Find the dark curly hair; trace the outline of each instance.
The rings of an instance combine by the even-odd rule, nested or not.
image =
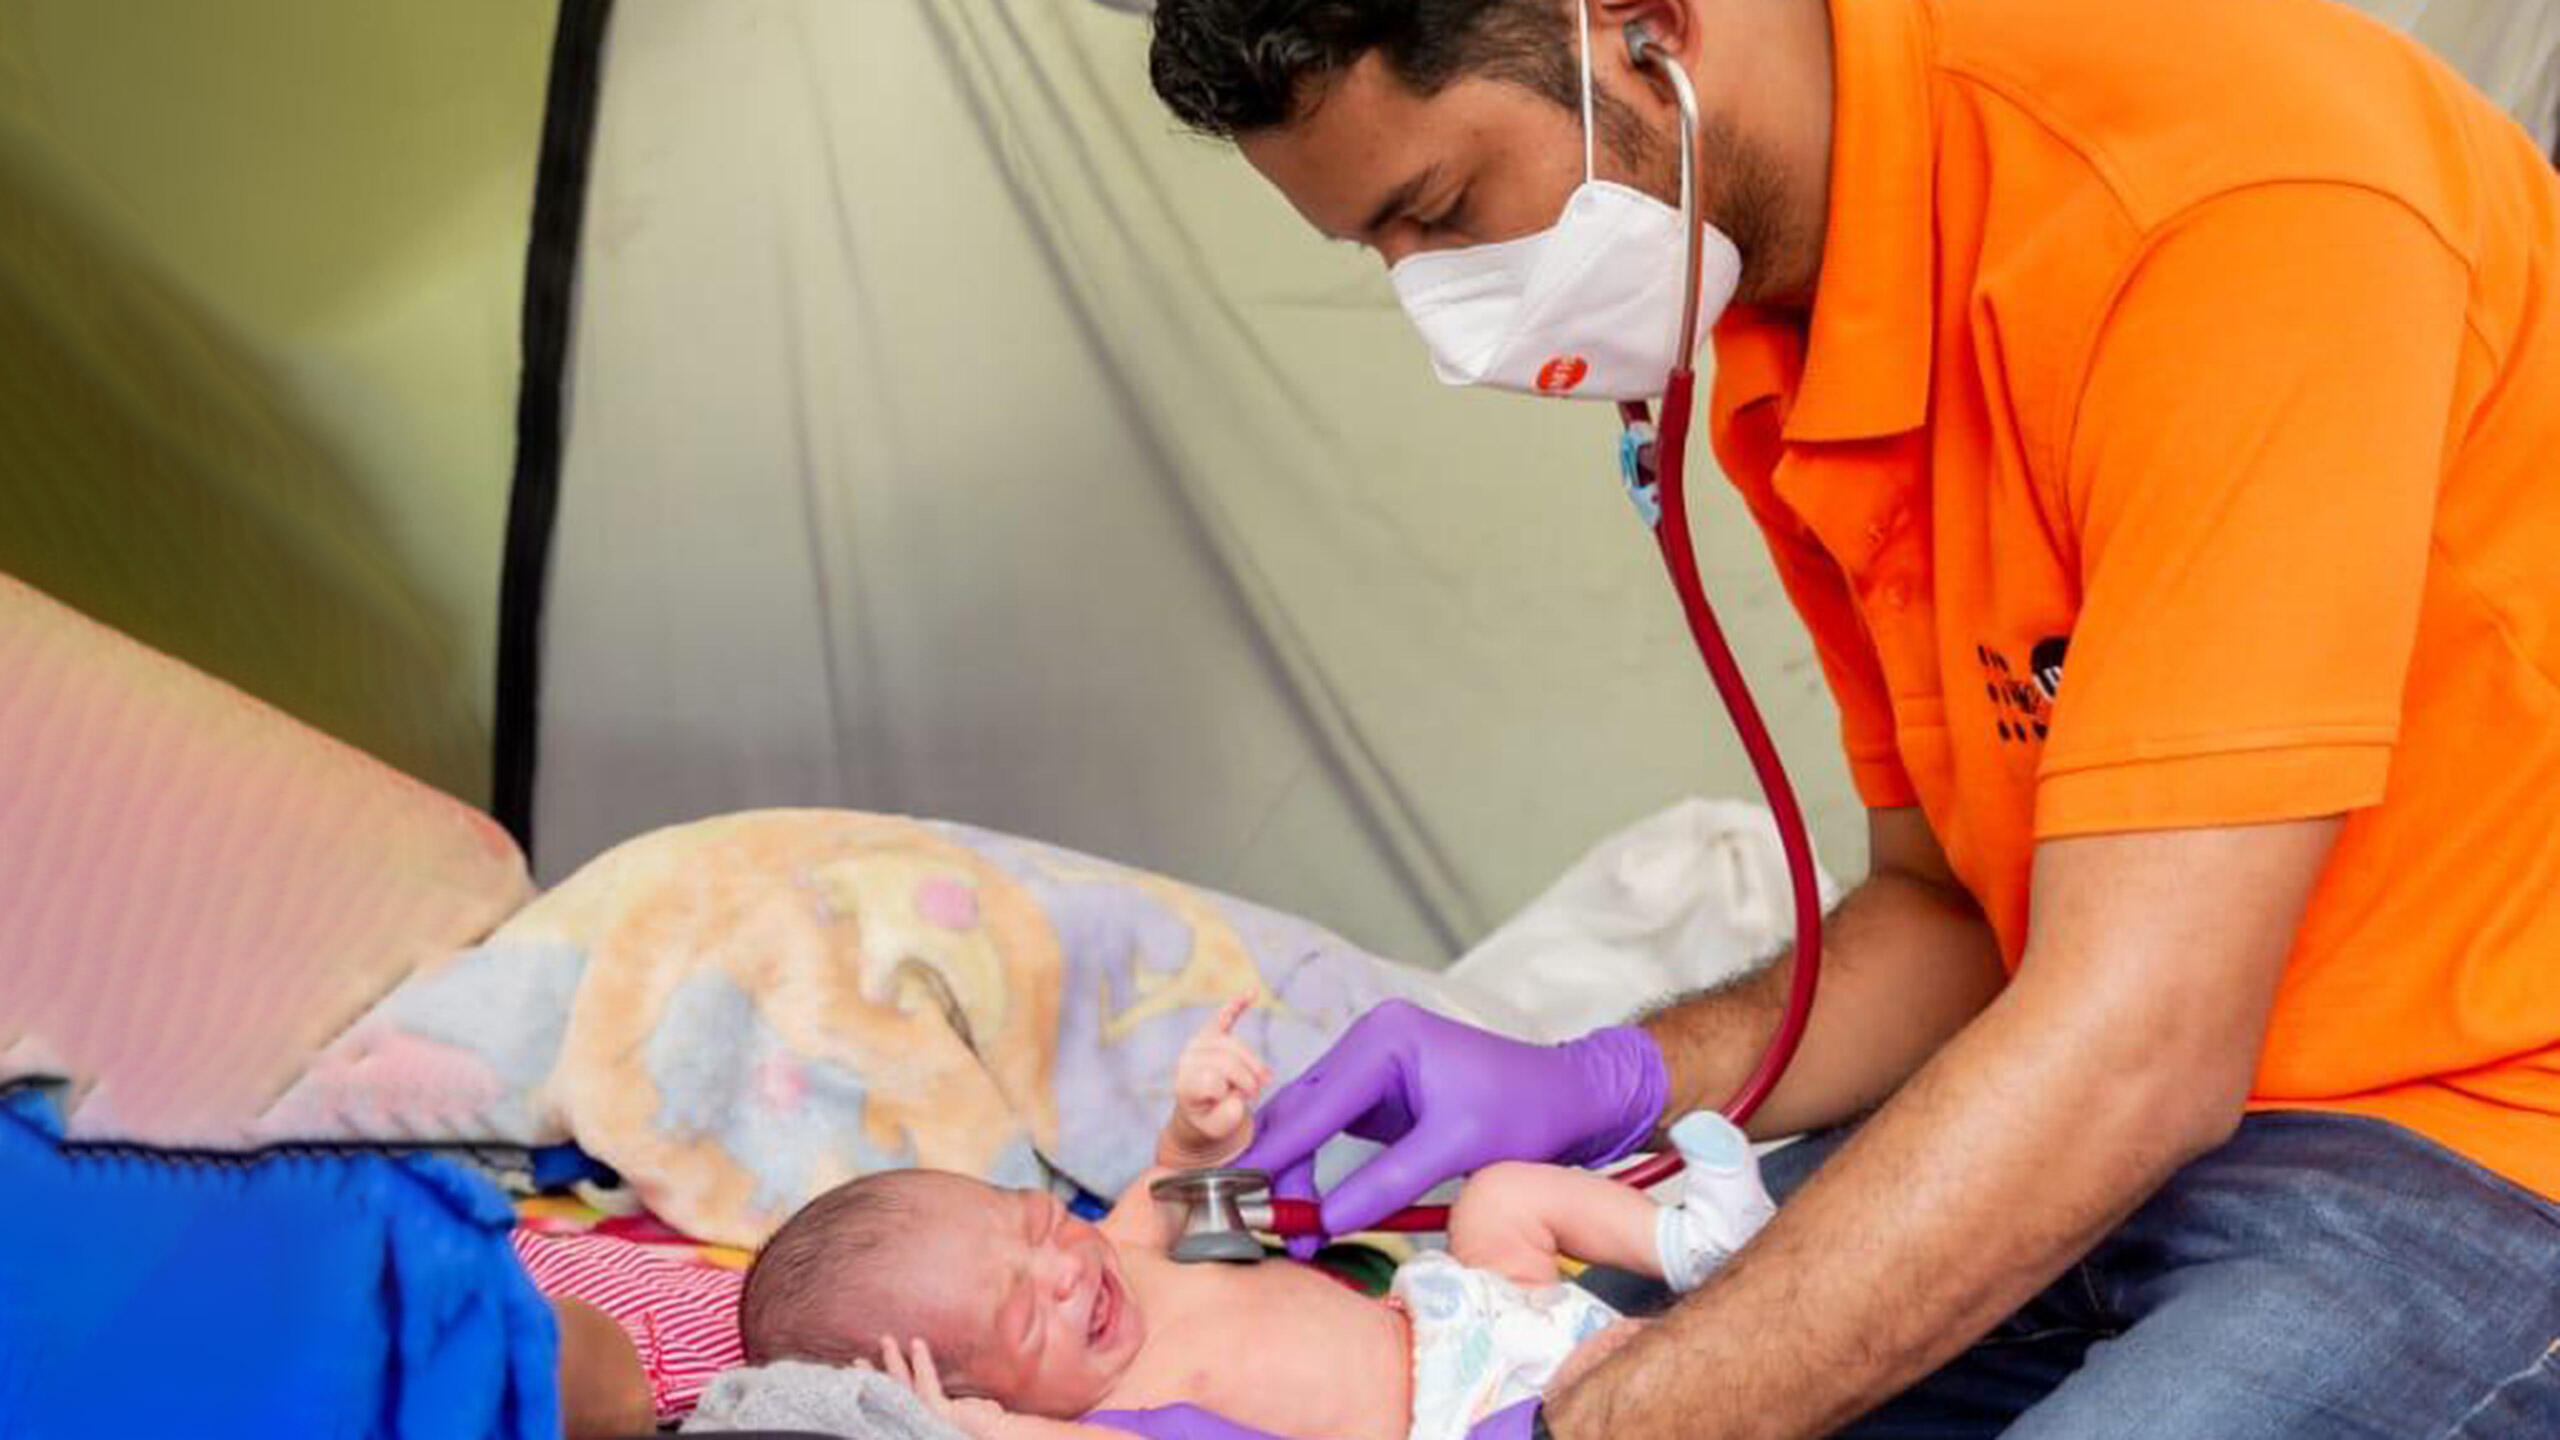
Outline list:
[[[1395,75],[1419,95],[1430,96],[1463,74],[1515,83],[1570,109],[1580,106],[1579,70],[1570,0],[1156,0],[1150,60],[1152,87],[1184,125],[1224,140],[1292,123],[1320,98],[1324,87],[1370,50],[1379,50]]]

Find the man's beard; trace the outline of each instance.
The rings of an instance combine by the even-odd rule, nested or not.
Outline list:
[[[1811,278],[1792,275],[1802,248],[1785,217],[1783,171],[1764,146],[1744,135],[1728,116],[1705,116],[1695,155],[1701,215],[1733,242],[1743,264],[1736,299],[1745,304],[1761,301],[1780,288]],[[1594,117],[1601,146],[1632,185],[1676,210],[1679,202],[1679,158],[1677,134],[1651,129],[1635,108],[1602,88],[1594,93]]]

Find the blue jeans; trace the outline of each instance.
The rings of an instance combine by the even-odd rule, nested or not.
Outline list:
[[[2117,1230],[2008,1321],[1940,1370],[1841,1433],[1856,1440],[2005,1436],[2012,1440],[2272,1440],[2276,1437],[2371,1437],[2377,1440],[2553,1440],[2560,1435],[2560,1209],[2398,1126],[2357,1117],[2283,1112],[2249,1117],[2230,1142],[2186,1167]],[[1784,1200],[1847,1136],[1834,1131],[1772,1153],[1765,1162],[1770,1186]]]

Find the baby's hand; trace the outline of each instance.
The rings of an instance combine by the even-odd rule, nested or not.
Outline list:
[[[978,1398],[951,1399],[944,1393],[928,1343],[918,1337],[902,1348],[894,1338],[881,1336],[882,1367],[891,1377],[917,1395],[929,1411],[975,1440],[1005,1440],[1007,1412],[994,1401]]]
[[[1242,1149],[1253,1104],[1273,1077],[1269,1068],[1245,1043],[1230,1032],[1253,1000],[1248,997],[1229,1000],[1206,1026],[1187,1043],[1177,1062],[1174,1085],[1175,1113],[1159,1155],[1162,1163],[1175,1166],[1217,1163]]]

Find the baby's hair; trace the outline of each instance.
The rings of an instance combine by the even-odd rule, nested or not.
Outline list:
[[[742,1285],[739,1316],[746,1361],[755,1365],[788,1358],[841,1366],[861,1361],[876,1363],[879,1334],[905,1329],[896,1296],[884,1286],[883,1261],[902,1223],[916,1211],[916,1182],[933,1172],[892,1171],[859,1178],[826,1191],[794,1214],[758,1252]]]

